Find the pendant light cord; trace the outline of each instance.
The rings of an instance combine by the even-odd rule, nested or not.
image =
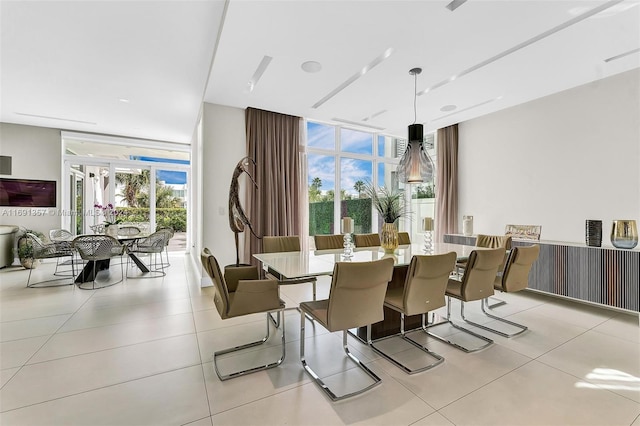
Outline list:
[[[414,73],[414,123],[412,124],[416,124],[417,118],[417,73]]]

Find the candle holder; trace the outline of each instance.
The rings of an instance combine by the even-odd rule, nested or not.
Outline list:
[[[354,229],[354,223],[353,218],[349,217],[343,217],[341,221],[341,231],[344,236],[344,251],[342,256],[344,260],[350,260],[353,256],[353,245],[351,235]]]
[[[428,230],[430,231],[424,231],[424,251],[427,253],[432,253],[433,250],[432,231]]]
[[[345,233],[344,236],[344,250],[342,256],[344,260],[350,260],[353,256],[353,247],[352,238],[350,233]]]
[[[423,217],[423,223],[422,227],[424,234],[424,250],[427,254],[433,252],[433,244],[432,237],[433,239],[434,220],[430,217]]]

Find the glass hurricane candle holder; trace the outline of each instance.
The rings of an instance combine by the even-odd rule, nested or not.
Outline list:
[[[344,217],[341,221],[341,231],[344,235],[344,251],[342,256],[344,260],[350,260],[353,256],[353,246],[351,234],[354,228],[354,220],[350,217]]]

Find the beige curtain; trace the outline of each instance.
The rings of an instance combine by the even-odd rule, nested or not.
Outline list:
[[[247,149],[247,155],[255,160],[256,164],[255,178],[257,189],[251,186],[247,188],[246,213],[259,236],[277,236],[300,235],[301,230],[300,169],[300,128],[301,118],[247,107],[245,116]],[[255,237],[247,230],[244,234],[245,242],[244,259],[245,263],[259,264],[251,255],[262,251],[261,240]]]
[[[458,133],[458,125],[456,124],[445,128],[439,129],[437,135],[437,160],[438,170],[436,190],[437,201],[437,205],[435,217],[435,242],[443,242],[443,234],[453,233],[457,233],[458,227]]]

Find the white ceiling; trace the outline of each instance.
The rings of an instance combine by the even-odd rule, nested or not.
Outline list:
[[[326,121],[338,119],[374,126],[392,135],[406,135],[406,126],[414,121],[413,98],[414,78],[407,73],[413,67],[424,68],[417,81],[418,92],[439,85],[417,98],[417,119],[430,131],[615,74],[640,67],[640,0],[589,1],[577,0],[468,0],[453,12],[446,8],[449,0],[329,0],[265,1],[230,0],[226,5],[221,1],[1,1],[1,100],[0,121],[187,143],[193,134],[202,101],[242,108],[249,106]],[[248,84],[265,55],[273,58],[251,92]],[[317,73],[304,73],[300,64],[309,60],[320,62],[323,68]],[[346,87],[317,108],[312,106],[348,81]],[[362,69],[386,53],[390,55],[361,76]],[[441,111],[446,105],[456,105],[453,111]],[[630,52],[617,60],[605,60]]]

